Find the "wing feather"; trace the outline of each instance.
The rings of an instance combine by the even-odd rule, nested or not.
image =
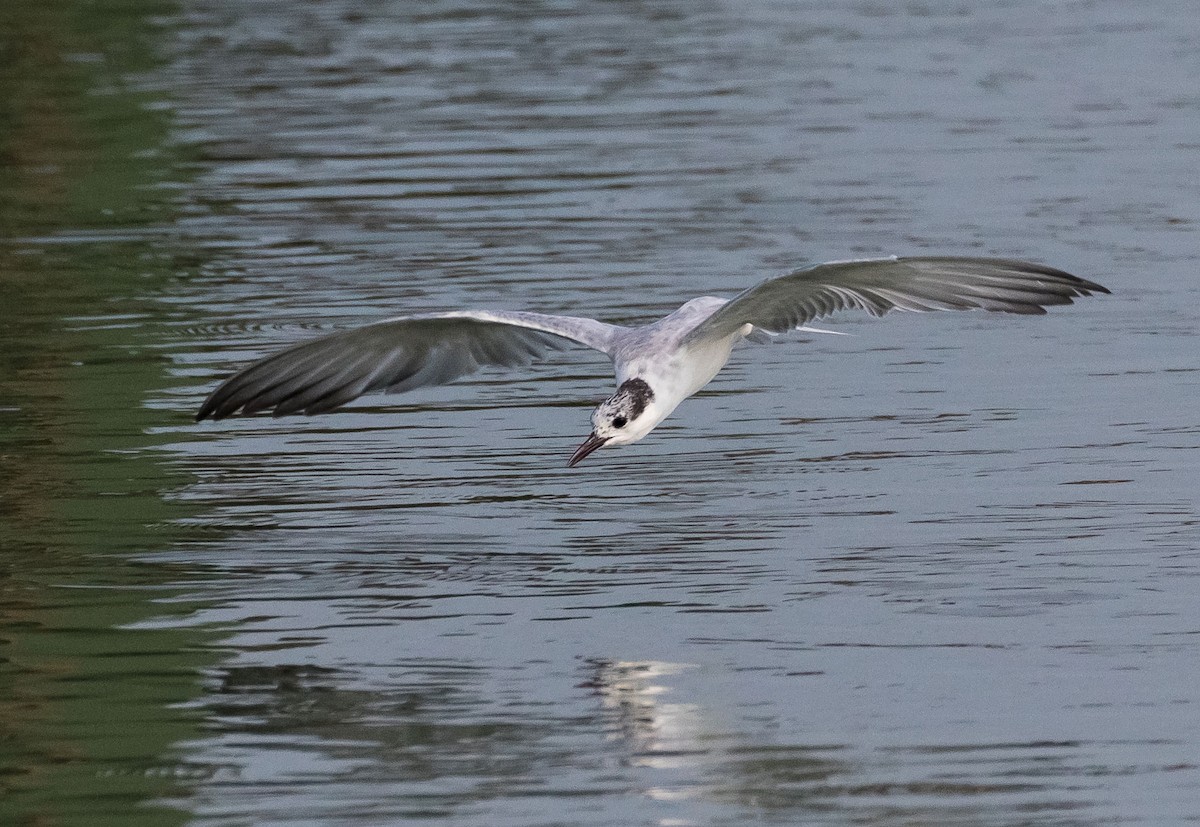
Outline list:
[[[333,410],[367,392],[384,389],[396,392],[447,383],[487,365],[520,367],[573,341],[609,354],[619,327],[589,319],[520,312],[486,311],[458,311],[449,313],[401,317],[329,335],[293,346],[257,362],[233,375],[212,392],[196,415],[197,420],[272,410],[276,416],[301,412],[312,414]]]
[[[1070,304],[1074,298],[1109,292],[1104,286],[1043,265],[1007,259],[936,257],[893,258],[824,263],[760,283],[734,297],[689,333],[684,343],[730,335],[746,324],[771,333],[782,333],[842,310],[858,309],[878,317],[892,310],[912,312],[977,309],[1020,314],[1044,314],[1047,306]]]

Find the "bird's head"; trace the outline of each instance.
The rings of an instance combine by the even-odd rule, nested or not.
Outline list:
[[[653,415],[654,394],[646,380],[634,378],[621,383],[616,393],[597,406],[592,415],[592,432],[574,453],[568,462],[568,467],[572,467],[601,446],[630,444],[644,437],[661,421],[662,417]]]

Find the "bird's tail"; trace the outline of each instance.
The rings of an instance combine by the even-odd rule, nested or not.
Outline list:
[[[847,332],[829,330],[807,326],[800,326],[794,329],[800,332],[835,335],[854,335]]]
[[[750,333],[745,337],[746,340],[757,344],[765,344],[770,343],[783,334],[775,333],[754,327]],[[806,326],[801,326],[794,329],[795,331],[823,334],[838,335],[854,335],[846,332],[828,330]]]

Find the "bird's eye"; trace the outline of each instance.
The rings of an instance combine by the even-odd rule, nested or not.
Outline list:
[[[616,428],[623,428],[627,423],[627,419],[622,416],[616,416],[612,421],[612,425]]]

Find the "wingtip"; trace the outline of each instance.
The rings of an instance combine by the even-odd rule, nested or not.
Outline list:
[[[216,398],[216,391],[202,405],[195,415],[194,418],[196,422],[201,422],[207,419],[215,421],[225,418],[234,412],[227,410],[222,410],[221,400]]]
[[[1112,291],[1108,288],[1096,282],[1073,275],[1071,285],[1075,290],[1074,298],[1089,297],[1094,294],[1111,295]]]
[[[1071,285],[1080,291],[1079,296],[1087,296],[1093,293],[1111,294],[1111,290],[1096,282],[1048,265],[1037,264],[1038,272],[1067,280]]]

